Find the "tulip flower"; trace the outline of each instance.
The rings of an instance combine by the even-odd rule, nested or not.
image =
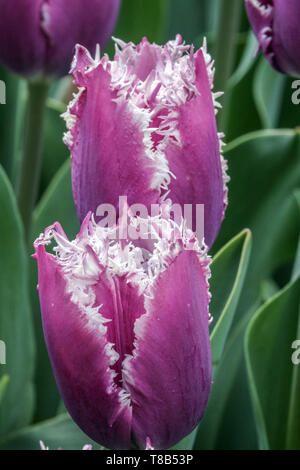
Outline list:
[[[0,0],[0,62],[16,73],[28,77],[36,75],[44,75],[58,77],[68,74],[74,52],[75,44],[79,42],[94,52],[97,43],[104,46],[112,33],[118,13],[120,0],[27,0]]]
[[[299,0],[246,0],[246,7],[249,19],[254,32],[259,42],[260,48],[272,66],[274,68],[280,72],[295,76],[300,76],[300,33],[299,28],[300,6]]]
[[[222,145],[221,136],[217,131],[215,110],[218,106],[216,99],[221,95],[212,93],[214,71],[213,62],[206,50],[206,45],[195,53],[193,47],[184,44],[180,35],[162,47],[144,40],[137,46],[116,39],[116,56],[111,62],[106,55],[93,59],[84,47],[78,45],[72,67],[73,79],[79,90],[65,115],[69,131],[64,138],[71,152],[73,193],[78,216],[81,222],[89,210],[97,215],[97,207],[102,204],[111,204],[117,207],[119,196],[127,196],[129,206],[136,203],[144,204],[148,208],[153,204],[161,203],[168,196],[174,204],[204,205],[205,231],[205,243],[210,247],[217,236],[227,203],[227,184],[226,165],[220,151]]]
[[[211,387],[211,355],[209,335],[209,299],[208,282],[210,261],[206,247],[200,245],[192,232],[161,214],[145,219],[130,216],[128,233],[135,229],[152,236],[135,240],[118,237],[115,233],[123,233],[123,222],[121,217],[116,227],[102,228],[88,213],[75,240],[70,242],[58,222],[45,230],[35,242],[35,257],[38,263],[38,286],[45,339],[57,384],[67,409],[74,420],[89,437],[107,448],[118,449],[141,448],[169,448],[188,434],[197,426],[205,410]],[[45,246],[55,240],[55,255],[47,252]]]

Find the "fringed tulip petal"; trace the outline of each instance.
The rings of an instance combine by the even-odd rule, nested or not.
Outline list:
[[[132,360],[129,358],[125,366],[125,383],[130,393],[133,411],[132,433],[138,443],[144,443],[148,435],[155,449],[170,448],[194,429],[199,422],[205,410],[211,387],[211,360],[209,336],[208,290],[205,265],[201,264],[196,253],[192,251],[185,251],[180,254],[158,278],[154,288],[153,297],[146,301],[147,314],[137,319],[135,327],[136,336],[135,349]]]
[[[211,62],[210,57],[200,49],[195,55],[195,68],[197,92],[194,98],[178,107],[178,128],[180,136],[181,146],[176,145],[172,140],[167,146],[165,150],[171,172],[176,175],[176,179],[172,179],[169,186],[170,194],[173,203],[181,203],[193,205],[193,220],[196,221],[196,204],[204,204],[204,224],[205,242],[211,247],[217,236],[227,203],[227,193],[226,184],[228,180],[225,172],[226,168],[220,157],[220,143],[215,120],[215,111],[209,78],[207,70]],[[209,62],[205,64],[205,58]],[[195,226],[190,228],[196,230]]]
[[[43,245],[38,245],[36,252],[39,270],[39,294],[40,298],[44,333],[49,355],[58,386],[65,404],[75,422],[79,424],[83,431],[94,440],[112,448],[117,444],[117,448],[121,449],[130,447],[131,417],[131,409],[128,399],[122,390],[115,385],[113,371],[110,367],[110,363],[114,358],[104,333],[105,325],[101,323],[101,317],[88,315],[87,308],[80,307],[79,302],[73,299],[61,268],[52,255],[47,254]]]
[[[118,104],[116,94],[111,90],[109,73],[101,63],[95,67],[91,66],[83,73],[84,68],[88,63],[89,57],[84,48],[78,46],[73,66],[73,72],[77,86],[81,89],[80,96],[75,99],[69,111],[71,130],[66,139],[72,154],[72,174],[73,194],[79,218],[83,220],[89,210],[96,212],[100,203],[111,204],[117,208],[120,195],[127,195],[129,204],[144,203],[148,207],[158,199],[158,191],[151,188],[151,181],[154,176],[155,166],[153,161],[146,153],[144,142],[144,120],[143,111],[133,110],[125,102]]]

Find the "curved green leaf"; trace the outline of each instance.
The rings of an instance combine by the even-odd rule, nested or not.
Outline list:
[[[84,445],[88,444],[92,444],[94,450],[99,450],[102,448],[90,439],[77,427],[68,414],[63,414],[53,419],[45,421],[36,425],[25,428],[16,433],[12,434],[3,440],[0,441],[0,450],[40,450],[40,441],[43,441],[46,446],[53,450],[60,448],[64,450],[81,450]]]
[[[236,86],[246,75],[250,71],[256,60],[255,55],[257,48],[257,41],[255,36],[252,31],[250,31],[247,38],[245,47],[239,64],[236,70],[229,80],[228,83],[228,87],[232,88]]]
[[[285,75],[279,73],[273,69],[264,57],[261,57],[253,82],[253,93],[255,101],[262,123],[265,128],[272,128],[277,127],[279,121],[285,86],[288,79]]]
[[[23,231],[14,195],[8,179],[0,166],[0,218],[1,222],[0,239],[0,329],[1,340],[6,343],[6,365],[0,365],[0,376],[8,375],[10,379],[0,405],[0,435],[27,425],[32,416],[34,402],[33,385],[32,386],[34,363],[34,345],[32,321],[28,295],[28,264],[28,258],[23,238]]]
[[[9,376],[7,375],[5,375],[1,377],[0,382],[0,405],[1,403],[2,399],[6,390],[9,380]]]
[[[71,182],[70,161],[67,161],[62,167],[54,178],[35,211],[33,221],[33,241],[48,226],[56,221],[60,222],[69,236],[73,237],[78,233],[79,225],[74,205],[72,194]],[[39,299],[36,288],[37,282],[37,268],[35,260],[32,259],[30,265],[30,280],[31,298],[36,335],[37,347],[37,358],[36,381],[37,393],[36,420],[40,421],[50,418],[56,414],[60,402],[60,398],[49,361],[48,355],[44,341],[44,337],[42,329]]]
[[[299,222],[299,210],[293,193],[300,185],[300,135],[292,130],[266,130],[249,134],[238,139],[228,145],[225,155],[228,161],[231,180],[229,184],[229,203],[219,236],[213,249],[221,247],[237,233],[247,226],[251,230],[253,237],[253,245],[249,268],[242,297],[241,316],[255,302],[259,294],[260,286],[262,281],[272,276],[273,272],[285,263],[293,259],[298,244]]]
[[[211,339],[213,366],[216,369],[220,361],[238,303],[248,266],[251,248],[251,232],[248,230],[244,230],[221,249],[215,256],[211,267],[212,273],[211,283],[210,283],[212,295],[211,305],[210,309],[214,319],[214,326],[211,335]]]
[[[300,236],[299,234],[299,239],[297,251],[293,268],[292,276],[292,280],[295,280],[300,274]],[[295,191],[295,195],[298,205],[300,211],[300,190]]]
[[[261,124],[260,119],[254,99],[252,91],[252,85],[257,59],[250,63],[247,69],[240,74],[241,70],[238,70],[238,75],[234,74],[229,84],[227,92],[230,96],[229,106],[227,107],[226,124],[226,128],[219,129],[226,134],[227,141],[231,141],[248,132],[254,131],[259,128]]]
[[[261,287],[260,291],[261,293],[261,297],[262,303],[265,303],[266,302],[278,292],[279,288],[278,286],[273,279],[266,279],[261,282]]]
[[[300,278],[290,284],[276,295],[260,309],[250,323],[247,332],[245,340],[245,350],[250,389],[255,415],[258,435],[261,449],[282,449],[286,448],[295,449],[300,449],[300,404],[299,400],[300,386],[300,366],[292,363],[292,345],[300,331]]]
[[[297,247],[299,234],[299,210],[293,194],[296,188],[300,186],[300,158],[299,135],[293,130],[274,130],[255,132],[244,136],[228,145],[225,156],[228,160],[231,180],[229,184],[229,204],[221,230],[214,249],[220,247],[246,226],[252,231],[252,249],[247,273],[234,320],[232,332],[234,332],[242,320],[261,296],[261,284],[264,280],[272,278],[274,272],[283,265],[291,264]],[[218,422],[218,437],[210,440],[207,448],[222,448],[241,449],[254,448],[257,444],[254,419],[245,370],[245,361],[243,353],[243,333],[236,338],[239,344],[226,361],[222,359],[218,374],[224,371],[230,392],[223,407],[222,418]],[[234,375],[230,379],[231,371],[231,362],[235,362],[238,356],[239,364]],[[204,428],[209,436],[211,420],[207,418],[207,424]],[[202,433],[202,443],[206,442],[205,433]],[[220,382],[215,388],[221,387],[221,397],[223,386]],[[288,283],[290,272],[284,281]],[[247,426],[241,422],[242,417]],[[239,356],[236,351],[241,351]],[[213,401],[215,408],[217,403]]]
[[[219,448],[219,438],[222,433],[221,426],[225,416],[229,400],[232,393],[233,385],[241,363],[243,350],[241,340],[244,336],[247,326],[254,312],[259,304],[258,300],[243,317],[231,332],[224,351],[221,362],[215,375],[207,408],[198,429],[197,437],[195,442],[194,449],[201,450],[210,450]],[[245,412],[240,418],[243,422],[242,426],[245,426]],[[229,436],[229,448],[233,447],[230,442],[232,436]],[[242,430],[238,426],[239,434]]]
[[[265,58],[261,57],[253,79],[252,88],[253,95],[260,118],[262,126],[266,128],[293,128],[299,125],[299,105],[292,102],[292,96],[295,90],[292,87],[295,78],[282,74],[274,70]]]

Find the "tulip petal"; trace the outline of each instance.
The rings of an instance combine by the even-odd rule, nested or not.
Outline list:
[[[116,372],[119,386],[122,386],[122,365],[123,361],[127,355],[131,355],[134,345],[134,326],[136,319],[145,313],[143,296],[138,294],[138,288],[128,282],[125,276],[120,278],[105,278],[102,275],[102,283],[98,282],[94,287],[94,291],[96,296],[96,305],[102,304],[101,311],[103,317],[111,320],[107,325],[107,332],[106,336],[108,341],[112,344],[114,344],[114,348],[119,355],[119,359],[116,362],[113,367]]]
[[[115,94],[110,88],[110,76],[101,63],[84,73],[82,63],[86,64],[88,60],[82,48],[78,46],[73,73],[77,86],[81,88],[81,92],[68,111],[71,116],[71,129],[66,141],[72,153],[72,176],[73,194],[79,220],[83,220],[89,210],[96,212],[99,205],[105,203],[117,207],[119,202],[119,196],[127,196],[129,205],[137,203],[143,203],[148,207],[158,199],[158,190],[151,188],[151,182],[156,169],[154,162],[147,156],[143,140],[144,134],[141,128],[144,124],[142,111],[136,110],[138,117],[129,108],[128,103],[117,103]]]
[[[224,215],[224,211],[227,204],[227,192],[223,184],[223,179],[227,182],[226,174],[224,177],[220,155],[220,143],[216,125],[215,112],[207,69],[202,50],[198,50],[195,56],[196,76],[196,84],[199,93],[193,99],[178,107],[178,124],[181,141],[181,147],[170,141],[165,151],[171,172],[176,175],[176,180],[172,179],[169,186],[169,196],[173,203],[193,204],[193,221],[195,221],[196,204],[204,204],[204,227],[205,243],[211,247],[218,233]],[[195,231],[195,226],[191,227]]]
[[[279,66],[276,61],[273,48],[273,21],[274,17],[273,4],[269,2],[264,3],[263,1],[257,0],[246,0],[246,7],[248,16],[252,26],[254,32],[259,42],[259,46],[264,54],[271,64],[271,65],[277,69],[279,69]]]
[[[131,416],[132,412],[128,399],[114,383],[114,376],[110,367],[110,358],[108,352],[108,343],[100,328],[90,324],[86,315],[72,300],[67,291],[66,281],[54,256],[47,253],[43,245],[37,245],[36,250],[36,257],[38,261],[39,281],[39,293],[41,305],[44,334],[51,362],[59,389],[68,410],[75,421],[92,439],[107,447],[113,448],[126,449],[130,447]]]
[[[133,411],[132,434],[138,445],[145,447],[145,442],[150,439],[154,449],[171,447],[195,428],[203,414],[208,400],[211,384],[211,355],[209,338],[208,289],[205,266],[199,262],[196,252],[186,251],[179,254],[175,260],[159,277],[156,284],[153,298],[146,301],[147,314],[140,317],[136,322],[135,328],[136,340],[132,358],[125,360],[123,368],[124,383],[130,393]]]

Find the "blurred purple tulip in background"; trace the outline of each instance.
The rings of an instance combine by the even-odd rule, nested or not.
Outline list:
[[[254,32],[259,42],[260,48],[272,66],[280,72],[295,76],[300,76],[300,30],[299,26],[300,12],[300,4],[299,0],[246,0],[246,7],[250,22]]]
[[[90,0],[86,1],[76,0],[0,0],[0,63],[6,66],[16,73],[27,77],[38,75],[58,77],[66,75],[69,71],[76,43],[82,44],[94,53],[97,43],[103,48],[108,41],[116,23],[120,4],[120,0]]]

